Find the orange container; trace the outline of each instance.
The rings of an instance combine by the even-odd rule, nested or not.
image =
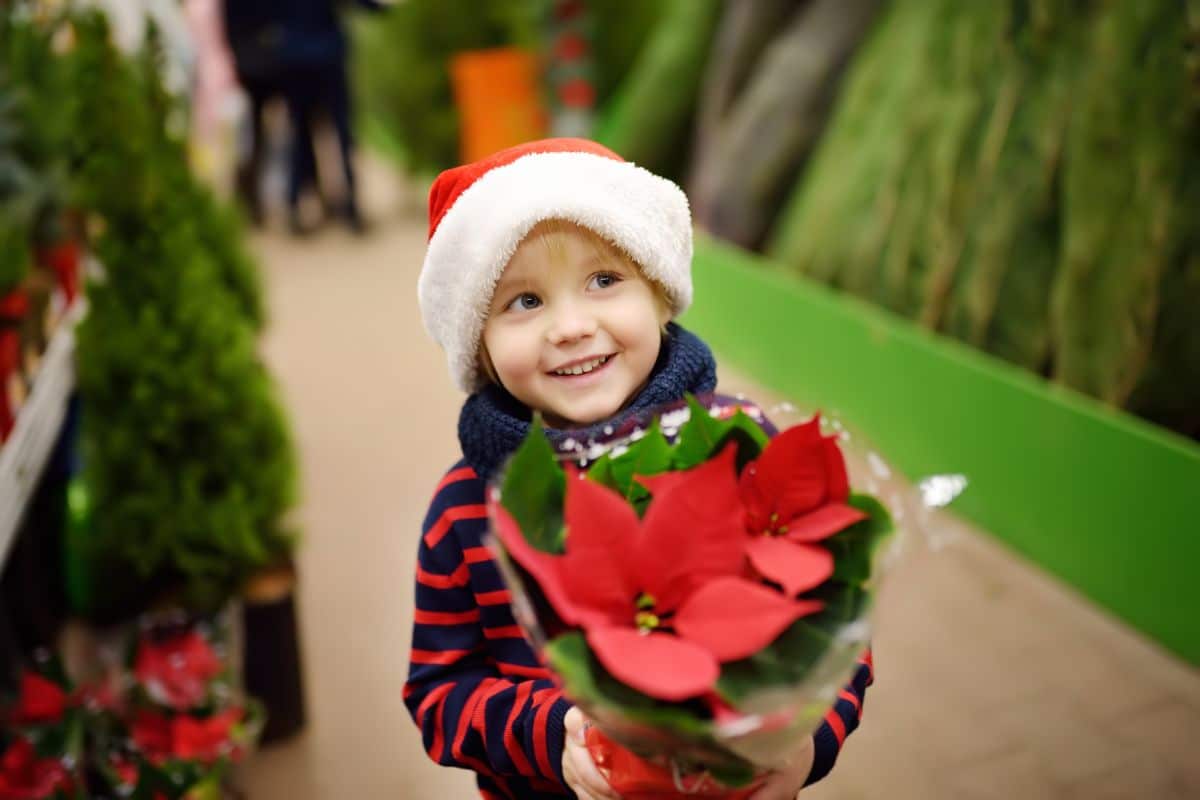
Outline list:
[[[539,60],[535,55],[516,47],[461,52],[451,59],[450,69],[453,92],[460,119],[460,153],[464,162],[472,162],[503,149],[546,136],[547,116],[541,100]]]

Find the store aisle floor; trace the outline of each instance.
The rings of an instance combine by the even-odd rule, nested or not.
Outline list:
[[[241,777],[251,800],[417,799],[474,797],[470,775],[429,763],[401,700],[412,611],[412,577],[419,525],[438,477],[458,456],[454,430],[461,398],[451,387],[442,354],[421,329],[415,291],[426,235],[421,200],[403,194],[384,168],[364,169],[366,205],[378,224],[365,240],[334,229],[300,241],[272,232],[255,237],[254,247],[263,260],[272,320],[263,350],[281,385],[296,436],[302,468],[302,501],[295,518],[306,539],[300,557],[302,627],[310,723],[304,736],[256,755]],[[940,550],[916,552],[884,594],[875,649],[877,683],[868,696],[864,726],[852,737],[833,776],[803,796],[815,798],[1119,798],[1200,796],[1200,673],[1167,655],[985,537],[947,517],[939,522]],[[772,400],[722,364],[722,389]]]

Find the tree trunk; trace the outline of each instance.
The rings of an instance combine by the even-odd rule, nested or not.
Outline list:
[[[719,162],[712,151],[723,123],[770,42],[808,0],[729,0],[724,10],[702,83],[694,135],[692,160],[688,172],[688,193],[693,202],[693,210],[697,219],[706,218],[706,211],[695,204],[712,193],[704,188],[712,184]]]
[[[719,236],[750,248],[759,246],[799,168],[823,130],[842,69],[869,26],[878,5],[877,0],[813,0],[793,17],[787,28],[771,44],[706,155],[704,174],[698,177],[694,197],[700,223]]]

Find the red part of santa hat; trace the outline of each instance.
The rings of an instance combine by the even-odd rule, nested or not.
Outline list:
[[[630,255],[648,277],[663,287],[676,315],[691,303],[692,224],[686,196],[677,185],[625,160],[600,144],[582,139],[559,138],[530,142],[441,173],[432,186],[429,201],[429,244],[417,287],[425,329],[445,350],[454,381],[463,391],[474,391],[485,382],[478,361],[479,342],[496,282],[519,244],[536,224],[553,218],[573,222],[597,233]]]

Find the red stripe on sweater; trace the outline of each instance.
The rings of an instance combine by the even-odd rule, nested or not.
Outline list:
[[[553,679],[551,671],[541,667],[527,667],[527,666],[497,662],[497,666],[500,672],[505,675],[522,677],[536,679]]]
[[[839,749],[843,745],[846,735],[846,729],[845,724],[840,715],[833,708],[825,714],[824,718],[833,731],[837,740]]]
[[[535,757],[539,768],[543,776],[550,777],[556,775],[549,760],[548,739],[546,728],[552,703],[547,702],[541,704],[535,717],[534,726]]]
[[[523,711],[533,687],[532,682],[517,683],[517,691],[504,730],[503,740],[505,748],[519,773],[528,776],[536,774],[524,753],[521,744],[512,730],[519,713]]]
[[[434,736],[433,741],[427,752],[433,760],[440,763],[442,750],[444,746],[443,725],[444,698],[453,688],[453,684],[447,683],[431,691],[421,703],[417,712],[418,723],[424,726],[424,718],[431,706],[436,705],[437,709],[435,716]]]
[[[419,706],[416,713],[417,721],[419,725],[424,725],[424,717],[430,707],[436,703],[440,702],[453,688],[453,683],[447,683],[439,686],[429,692]]]
[[[411,651],[410,662],[418,664],[445,665],[451,664],[471,654],[472,650],[440,650],[434,651],[414,649]]]
[[[444,476],[435,491],[435,495],[439,493],[450,484],[464,480],[469,480],[477,477],[476,473],[470,466],[465,466],[451,471]]]
[[[460,715],[451,750],[452,755],[459,763],[467,766],[479,773],[494,778],[498,778],[489,765],[478,759],[465,753],[463,749],[466,737],[471,728],[476,708],[480,705],[485,692],[479,690],[485,685],[481,684],[470,696]]]
[[[424,538],[426,545],[429,549],[434,549],[437,545],[452,528],[453,524],[458,521],[470,519],[483,519],[487,517],[486,505],[480,504],[463,505],[448,507],[426,533]]]
[[[465,563],[459,565],[451,575],[445,575],[429,572],[418,565],[416,572],[416,578],[418,583],[434,589],[445,589],[463,587],[469,583],[469,569]]]
[[[524,639],[524,634],[521,628],[516,625],[491,628],[484,627],[483,631],[486,639]]]
[[[843,688],[839,693],[839,698],[848,701],[854,706],[858,719],[861,720],[861,712],[862,714],[861,704],[858,696],[853,692]]]
[[[465,561],[468,564],[485,563],[493,560],[493,556],[491,551],[488,547],[482,546],[464,548],[463,552]]]
[[[482,702],[478,704],[472,717],[472,727],[486,739],[486,729],[487,725],[486,712],[486,704],[496,695],[513,687],[513,682],[498,678],[485,678],[480,684],[476,691],[482,694]]]
[[[506,589],[480,593],[476,593],[475,597],[476,601],[480,606],[501,605],[511,604],[512,599],[511,592]]]
[[[476,622],[480,620],[480,610],[476,608],[461,612],[450,612],[428,611],[417,608],[414,613],[414,620],[415,624],[438,625],[457,625]]]

